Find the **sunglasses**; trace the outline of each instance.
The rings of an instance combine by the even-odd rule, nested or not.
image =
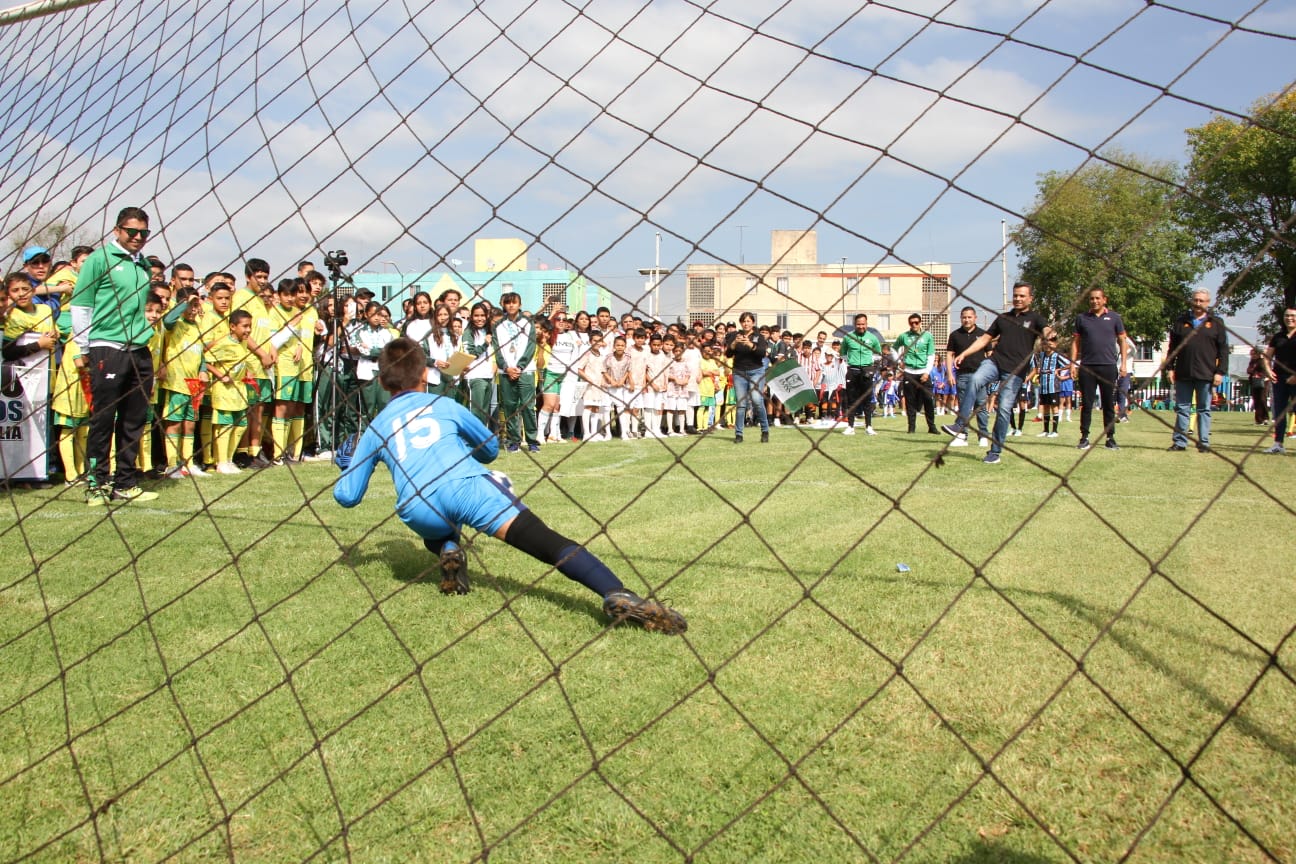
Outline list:
[[[150,229],[141,229],[118,226],[118,230],[123,231],[129,240],[142,239],[147,240],[151,233]]]

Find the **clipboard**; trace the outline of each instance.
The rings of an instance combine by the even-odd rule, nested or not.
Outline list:
[[[460,350],[454,353],[449,359],[446,367],[439,370],[442,376],[454,378],[460,375],[477,359],[475,356]]]

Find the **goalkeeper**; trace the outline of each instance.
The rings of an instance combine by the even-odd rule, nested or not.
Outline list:
[[[397,496],[397,514],[424,542],[426,549],[439,554],[443,593],[468,593],[466,557],[460,544],[460,525],[465,524],[497,538],[543,562],[603,597],[603,611],[615,621],[631,620],[650,630],[676,635],[688,629],[685,619],[675,610],[629,591],[605,564],[586,549],[552,530],[515,496],[502,477],[483,467],[499,455],[498,439],[473,414],[449,398],[423,392],[427,357],[417,343],[401,336],[384,347],[378,359],[380,384],[392,399],[365,430],[334,489],[334,498],[344,507],[355,507],[363,498],[377,462],[384,462],[392,474]]]

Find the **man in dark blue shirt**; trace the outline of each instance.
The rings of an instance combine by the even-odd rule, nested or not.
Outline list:
[[[1125,374],[1128,367],[1128,343],[1121,315],[1108,308],[1105,292],[1100,288],[1091,288],[1086,295],[1090,310],[1077,317],[1070,353],[1073,368],[1082,397],[1079,450],[1087,450],[1091,447],[1089,438],[1094,402],[1101,397],[1106,450],[1119,450],[1114,437],[1116,419],[1115,390],[1118,377]]]

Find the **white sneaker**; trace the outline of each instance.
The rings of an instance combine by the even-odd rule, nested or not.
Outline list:
[[[948,446],[952,448],[955,447],[968,447],[968,442],[966,436],[956,436],[950,441]]]
[[[848,425],[842,429],[842,435],[852,435],[856,434],[853,426]]]
[[[1049,432],[1047,435],[1048,438],[1055,438],[1059,437],[1059,433],[1055,432]]]
[[[872,426],[865,426],[865,430],[868,435],[876,435],[876,433]]]
[[[178,466],[170,469],[165,475],[167,479],[176,480],[182,480],[190,476],[190,472],[183,466]]]
[[[984,437],[979,437],[979,448],[988,448],[990,444],[989,438]]]
[[[1285,454],[1285,447],[1280,443],[1275,443],[1264,452],[1268,454],[1281,455]]]
[[[224,462],[216,464],[216,473],[227,475],[233,475],[242,473],[241,469],[236,466],[233,462]]]
[[[1047,432],[1036,433],[1038,434],[1034,437],[1044,438],[1049,436],[1049,432]]]
[[[317,452],[314,456],[310,457],[310,461],[323,462],[331,461],[333,457],[333,452],[329,450],[322,450]]]
[[[210,477],[209,472],[205,471],[200,465],[195,462],[184,466],[188,472],[188,476],[202,478]]]

